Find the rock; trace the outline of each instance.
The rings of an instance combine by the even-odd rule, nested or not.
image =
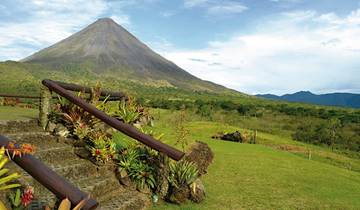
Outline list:
[[[142,188],[138,187],[137,186],[137,190],[142,193],[147,194],[151,194],[152,193],[150,188],[146,185]]]
[[[83,147],[74,147],[74,153],[81,158],[85,159],[89,159],[91,156],[90,151]]]
[[[243,142],[244,140],[244,139],[240,132],[238,131],[234,131],[236,132],[224,134],[221,138],[223,140],[231,141],[236,142]]]
[[[51,132],[51,133],[54,132],[54,131],[56,127],[58,125],[52,122],[49,122],[46,128],[46,131]]]
[[[164,155],[160,154],[158,159],[155,163],[155,164],[157,168],[155,177],[157,184],[155,191],[155,195],[156,194],[162,199],[164,199],[166,196],[168,192],[169,188],[169,181],[168,183],[169,171],[168,163],[169,159]]]
[[[62,137],[67,137],[70,133],[68,129],[63,125],[61,124],[57,124],[54,130],[54,134],[55,134]]]
[[[190,153],[186,154],[185,159],[186,160],[195,164],[199,172],[199,176],[203,175],[207,173],[207,169],[212,162],[214,155],[210,148],[207,144],[203,142],[197,141],[191,148]]]
[[[169,195],[168,200],[173,203],[179,204],[183,203],[189,198],[190,194],[190,190],[188,186],[183,186],[179,188],[173,188],[169,191],[171,191]]]
[[[194,202],[199,203],[205,199],[206,195],[205,187],[200,179],[196,179],[194,183],[190,185],[190,200],[192,200]]]
[[[130,178],[127,176],[125,177],[123,177],[119,178],[120,183],[123,185],[128,186],[126,187],[131,187],[132,186],[132,182]]]

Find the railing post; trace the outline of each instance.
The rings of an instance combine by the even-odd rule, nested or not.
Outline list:
[[[41,127],[45,130],[47,126],[48,122],[48,116],[50,112],[50,106],[51,98],[52,98],[50,90],[46,87],[41,87],[40,98],[40,103],[39,118],[39,122]]]

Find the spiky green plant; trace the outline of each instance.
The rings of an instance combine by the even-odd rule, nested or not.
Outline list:
[[[137,111],[135,107],[130,103],[123,101],[122,100],[119,104],[119,108],[116,112],[115,114],[120,118],[126,123],[132,123],[136,121],[139,117],[140,115]]]
[[[20,176],[18,173],[13,173],[9,175],[6,174],[9,172],[9,169],[4,168],[5,164],[9,161],[9,159],[5,154],[5,147],[1,147],[0,150],[0,191],[8,189],[20,187],[22,185],[18,184],[11,184],[13,183],[8,184],[8,183],[17,179],[21,177]]]
[[[156,181],[153,174],[155,169],[146,161],[149,155],[148,152],[141,147],[134,146],[125,150],[119,157],[119,161],[118,165],[119,165],[118,171],[121,177],[128,176],[136,185],[138,189],[143,189],[148,186],[150,189],[155,189]]]
[[[195,165],[191,162],[183,160],[176,162],[170,162],[169,167],[170,171],[169,180],[170,185],[176,188],[183,186],[192,184],[197,178],[198,176],[198,171]]]
[[[21,204],[21,193],[20,189],[16,189],[16,191],[9,194],[9,196],[8,196],[11,203],[12,209],[15,210],[22,210],[24,209]]]

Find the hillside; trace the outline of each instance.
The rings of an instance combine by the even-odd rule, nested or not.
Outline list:
[[[280,96],[275,95],[271,94],[256,95],[256,96],[264,98],[276,100],[280,100],[292,102],[301,102],[321,105],[336,106],[350,107],[355,108],[360,108],[360,94],[344,93],[333,93],[316,95],[308,91],[302,91],[292,94],[287,94]]]
[[[26,63],[41,64],[58,71],[63,71],[67,69],[81,73],[92,73],[100,76],[110,76],[116,80],[130,80],[139,81],[152,84],[159,86],[185,88],[183,89],[206,91],[219,92],[228,91],[225,87],[197,78],[163,57],[156,53],[121,26],[109,18],[102,18],[91,24],[82,30],[63,40],[28,57],[20,61]]]

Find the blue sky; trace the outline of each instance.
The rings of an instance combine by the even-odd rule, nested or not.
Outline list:
[[[301,90],[309,90],[316,93],[335,92],[351,92],[360,93],[360,0],[160,0],[6,0],[0,1],[0,60],[18,60],[65,38],[101,17],[110,17],[123,26],[157,52],[196,76],[249,94],[261,93],[285,94]]]

